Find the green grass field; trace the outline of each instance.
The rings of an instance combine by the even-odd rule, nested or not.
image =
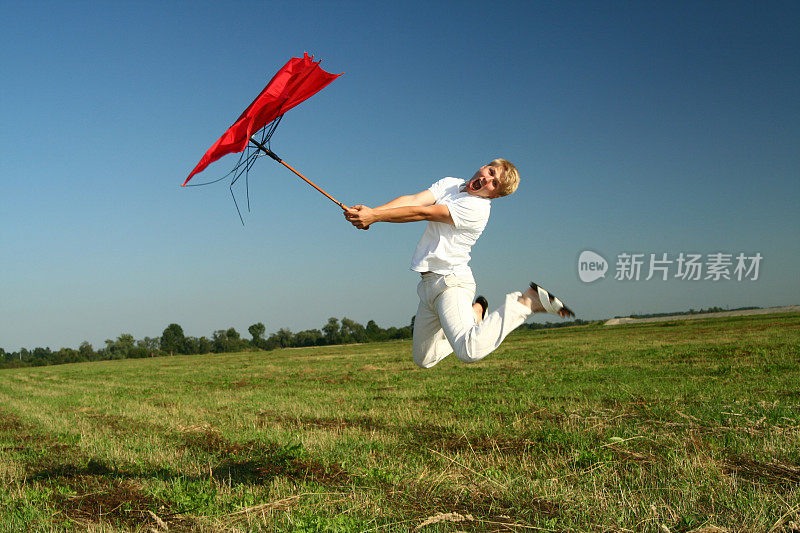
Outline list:
[[[604,327],[598,325],[513,333],[498,351],[476,365],[463,365],[452,357],[430,370],[418,370],[411,361],[409,341],[254,353],[114,361],[0,371],[0,530],[5,531],[409,531],[722,531],[800,531],[800,313]]]

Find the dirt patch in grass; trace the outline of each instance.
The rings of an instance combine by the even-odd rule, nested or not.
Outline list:
[[[16,445],[3,449],[16,452],[20,455],[19,461],[25,465],[24,482],[48,482],[52,480],[73,478],[84,474],[105,473],[110,470],[106,467],[90,460],[77,467],[75,461],[81,461],[83,454],[78,446],[57,441],[55,437],[47,434],[38,434],[33,426],[23,422],[15,416],[4,412],[0,414],[0,418],[3,422],[0,428],[9,432]]]
[[[480,490],[471,490],[467,493],[463,491],[444,490],[440,487],[432,488],[419,487],[415,489],[409,488],[400,492],[396,491],[388,493],[397,495],[396,504],[403,509],[406,515],[424,517],[443,512],[455,512],[481,519],[472,524],[463,524],[463,528],[485,530],[485,525],[480,522],[488,520],[501,529],[493,526],[492,530],[502,531],[506,530],[513,531],[518,530],[512,526],[524,527],[540,518],[549,519],[559,517],[562,512],[562,505],[542,498],[530,497],[522,497],[518,499],[511,499],[502,495],[487,493]]]
[[[468,435],[464,433],[455,433],[448,429],[430,426],[412,426],[401,432],[410,436],[410,444],[415,447],[427,447],[446,452],[472,452],[481,454],[494,453],[517,455],[531,452],[537,445],[534,441],[521,436],[487,435]]]
[[[334,464],[325,464],[312,459],[288,456],[283,448],[276,448],[267,452],[263,457],[244,459],[226,459],[212,469],[212,475],[217,479],[234,484],[250,484],[263,485],[271,483],[276,477],[288,478],[294,481],[303,482],[311,482],[328,486],[340,486],[349,484],[351,478],[349,474],[339,466]]]
[[[4,411],[0,411],[0,432],[5,433],[14,444],[6,446],[0,446],[0,450],[7,452],[17,452],[20,456],[20,461],[27,464],[29,468],[35,468],[44,464],[48,465],[67,458],[73,458],[80,455],[80,451],[77,446],[61,442],[51,435],[41,433],[38,428],[25,422],[15,415]]]
[[[552,411],[546,407],[543,407],[524,414],[516,413],[499,413],[496,418],[504,423],[516,427],[528,424],[532,421],[560,423],[568,419],[570,415],[565,413]]]
[[[322,379],[321,378],[320,382],[328,384],[333,384],[335,385],[347,383],[354,379],[352,375],[348,374],[346,375],[340,376]]]
[[[792,389],[788,390],[780,390],[775,393],[777,397],[782,398],[796,399],[800,398],[800,389]]]
[[[141,484],[133,480],[108,480],[97,476],[87,475],[80,475],[69,479],[63,486],[71,489],[75,494],[67,496],[57,496],[54,500],[68,517],[96,521],[102,517],[128,518],[132,515],[140,520],[145,517],[147,509],[153,511],[158,509],[161,503],[143,493]]]
[[[62,456],[50,456],[44,461],[36,465],[32,465],[30,469],[31,473],[26,479],[30,481],[67,480],[88,476],[109,475],[122,476],[122,474],[101,460],[91,459],[84,461],[76,460],[79,450],[71,450],[77,453],[69,453],[69,458]]]
[[[265,485],[280,477],[299,482],[312,483],[330,487],[363,486],[363,481],[336,464],[322,462],[308,455],[300,446],[258,442],[232,443],[212,428],[203,428],[192,431],[185,435],[185,447],[199,449],[216,457],[219,461],[212,469],[212,476],[224,483]],[[391,495],[390,502],[410,515],[423,517],[441,511],[466,513],[512,525],[517,520],[531,520],[535,517],[555,517],[561,513],[560,505],[540,498],[528,498],[512,499],[476,488],[467,493],[450,489],[401,486],[386,483],[380,485],[382,493]],[[483,452],[520,453],[535,445],[531,440],[493,436],[468,437],[453,434],[439,428],[402,427],[401,432],[421,438],[427,444],[447,451],[471,449],[477,453]],[[291,417],[285,422],[310,427],[332,429],[357,427],[361,428],[399,430],[386,427],[370,418],[345,420],[329,418]]]
[[[301,445],[285,445],[269,442],[255,442],[235,443],[227,440],[217,431],[210,428],[187,433],[184,437],[184,448],[201,450],[217,458],[219,462],[212,469],[212,477],[235,484],[269,484],[275,477],[284,477],[298,481],[309,481],[323,485],[338,486],[351,483],[351,475],[337,464],[326,464],[309,457],[302,449]]]
[[[2,411],[0,414],[0,431],[7,432],[15,432],[21,431],[28,428],[18,417],[9,413]]]
[[[642,453],[635,451],[625,449],[615,446],[608,446],[608,450],[614,454],[619,461],[624,462],[647,463],[653,463],[657,462],[659,458],[655,455],[646,451]]]
[[[468,499],[453,502],[454,508],[472,514],[498,520],[508,520],[512,517],[516,517],[521,520],[532,520],[536,517],[554,518],[560,516],[561,508],[558,503],[548,501],[542,498],[523,498],[519,500],[511,500],[507,498],[501,498],[478,494],[471,494]]]
[[[252,388],[254,384],[253,380],[252,380],[248,378],[243,378],[233,383],[233,388],[235,389]]]
[[[219,431],[207,425],[184,427],[182,438],[183,441],[180,447],[186,449],[198,449],[206,453],[214,455],[230,455],[239,453],[246,451],[250,448],[247,443],[242,444],[230,442],[222,437]]]
[[[66,487],[68,493],[54,496],[53,503],[68,519],[85,526],[110,522],[127,528],[136,527],[150,527],[156,530],[172,529],[185,530],[190,529],[193,521],[172,511],[167,503],[146,494],[143,490],[143,486],[135,479],[108,479],[102,476],[86,474],[80,474],[61,483],[62,492]]]
[[[111,414],[99,412],[90,408],[82,408],[78,410],[78,415],[90,421],[96,426],[100,428],[107,428],[116,433],[130,434],[131,433],[156,434],[167,434],[172,430],[164,426],[150,422],[137,420],[121,414]],[[75,411],[69,410],[63,410],[62,412],[71,414]]]
[[[25,422],[17,416],[6,411],[0,410],[0,433],[9,434],[12,440],[19,443],[25,443],[39,440],[39,436],[36,435],[36,428]]]
[[[12,451],[20,455],[18,460],[25,466],[24,480],[28,481],[49,483],[58,480],[66,480],[96,475],[111,475],[115,477],[134,478],[138,474],[121,471],[116,467],[90,456],[76,444],[60,441],[57,436],[41,432],[35,427],[10,414],[2,412],[0,418],[3,422],[0,428],[7,432],[13,441],[13,445],[0,449],[4,451]],[[137,424],[126,419],[92,412],[88,412],[86,417],[101,421],[104,425],[117,428],[121,431],[128,430]],[[162,478],[170,474],[163,471],[155,471],[149,476]],[[149,432],[153,427],[147,426]]]
[[[96,524],[111,523],[123,526],[127,529],[145,526],[159,527],[163,524],[170,526],[191,524],[191,520],[171,512],[167,502],[156,499],[144,493],[139,477],[157,477],[163,479],[174,477],[175,473],[156,471],[148,473],[130,472],[121,470],[98,459],[81,460],[82,451],[74,445],[48,445],[47,453],[28,465],[25,482],[34,485],[49,487],[55,491],[50,501],[59,514],[87,529]]]
[[[259,422],[262,427],[270,423],[276,423],[282,426],[300,429],[316,428],[337,431],[344,429],[357,429],[369,432],[387,430],[387,426],[371,417],[363,416],[352,418],[319,417],[301,416],[291,416],[283,413],[271,412],[263,412],[258,414],[259,418]]]
[[[800,467],[793,465],[787,465],[776,462],[770,463],[766,463],[758,461],[746,457],[733,455],[726,458],[722,463],[723,471],[729,474],[734,474],[742,477],[748,479],[771,485],[780,485],[791,486],[800,484]]]

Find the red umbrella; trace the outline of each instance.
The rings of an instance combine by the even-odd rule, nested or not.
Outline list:
[[[235,173],[231,187],[242,174],[248,172],[259,152],[269,156],[286,167],[344,209],[348,208],[338,201],[279,158],[269,147],[271,137],[285,112],[295,107],[321,90],[339,76],[325,71],[307,53],[301,58],[291,58],[274,76],[257,97],[228,129],[207,151],[186,179],[182,186],[186,186],[193,176],[202,171],[210,164],[227,154],[243,152],[251,142],[255,152],[242,157],[237,165],[228,175]],[[257,140],[253,137],[260,130],[264,130],[261,141]]]

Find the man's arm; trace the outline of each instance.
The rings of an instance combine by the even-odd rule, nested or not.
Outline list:
[[[407,195],[401,196],[387,203],[377,207],[374,209],[384,209],[411,206],[429,206],[435,204],[435,198],[432,192],[428,189],[412,195]]]
[[[454,224],[447,205],[435,204],[435,198],[429,189],[413,195],[401,196],[377,208],[371,208],[361,205],[357,205],[344,212],[345,217],[356,227],[360,229],[368,229],[371,224],[378,222],[402,223],[426,220]]]

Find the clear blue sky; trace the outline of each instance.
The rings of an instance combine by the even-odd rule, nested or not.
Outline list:
[[[323,59],[323,68],[343,75],[319,94],[286,115],[271,145],[276,152],[345,203],[380,204],[400,194],[418,192],[443,175],[468,176],[484,162],[501,155],[515,162],[524,178],[517,194],[494,202],[490,224],[474,250],[472,264],[481,291],[493,306],[532,279],[552,290],[586,319],[714,306],[800,304],[800,4],[793,2],[23,2],[0,0],[0,145],[0,348],[76,346],[86,339],[96,347],[123,333],[155,337],[172,321],[182,325],[187,335],[210,335],[216,329],[265,323],[267,330],[320,328],[330,316],[401,326],[416,312],[415,275],[406,270],[423,225],[379,225],[364,233],[346,224],[338,208],[274,162],[262,159],[250,177],[251,210],[242,228],[225,184],[189,189],[178,187],[211,143],[229,126],[285,61],[306,51]],[[758,281],[615,281],[612,264],[619,253],[761,253],[763,257]],[[586,248],[601,253],[612,265],[605,279],[587,285],[578,279],[577,256]],[[195,179],[221,177],[234,162],[226,157]]]

